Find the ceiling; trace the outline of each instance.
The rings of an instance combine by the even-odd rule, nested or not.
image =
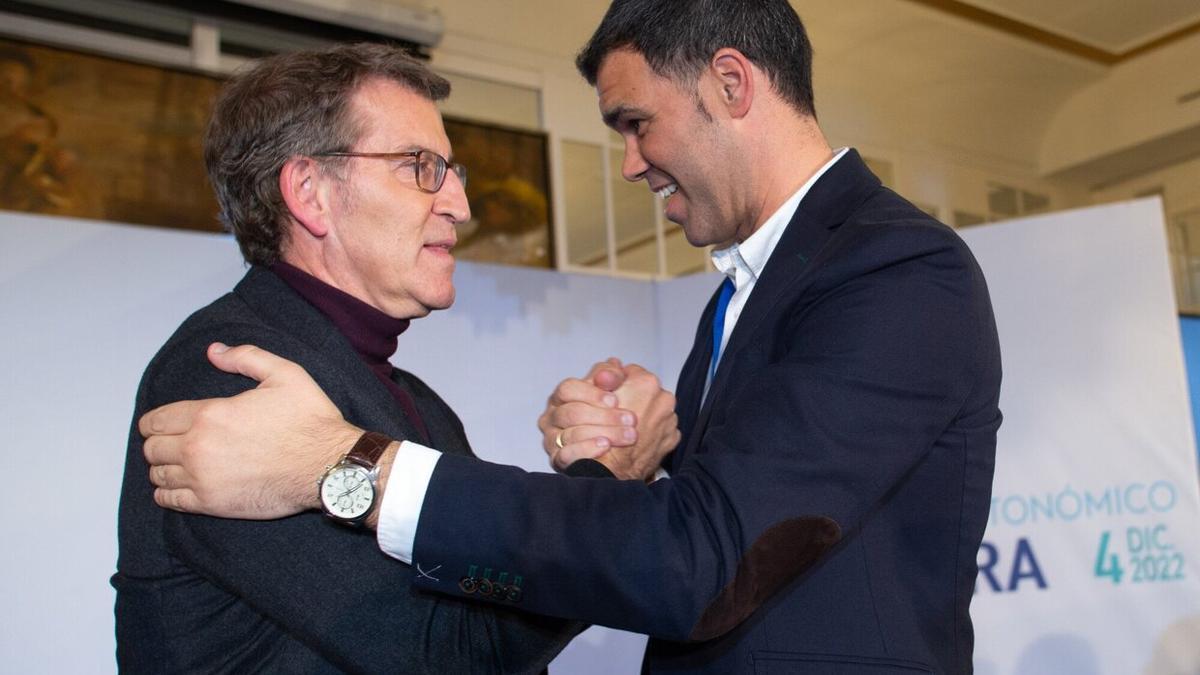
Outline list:
[[[1128,66],[1177,49],[1182,44],[1200,40],[1200,0],[791,0],[808,28],[816,51],[814,67],[822,126],[835,142],[847,142],[910,156],[917,151],[959,156],[968,164],[985,162],[1019,171],[1037,167],[1051,122],[1067,102]],[[577,0],[564,12],[560,0],[423,0],[443,12],[447,29],[446,46],[469,53],[483,44],[496,62],[524,57],[488,46],[507,45],[546,55],[545,64],[568,64],[599,22],[610,0]],[[1150,101],[1176,107],[1178,92],[1163,90],[1145,94]],[[1120,123],[1146,126],[1155,117],[1149,109]],[[574,81],[574,72],[563,72],[564,77]]]
[[[1200,3],[1195,0],[1033,0],[909,0],[948,13],[1097,61],[1114,63],[1200,30]]]
[[[930,14],[968,22],[991,32],[1022,38],[1025,42],[1104,65],[1112,65],[1200,32],[1200,0],[887,0],[843,0],[832,7],[824,0],[791,0],[805,21],[826,11],[873,12],[878,15],[881,29],[886,27],[887,18],[901,12],[904,5],[924,8]],[[572,57],[595,28],[608,5],[608,0],[578,0],[569,12],[563,12],[557,0],[522,0],[508,4],[475,0],[423,0],[425,4],[445,13],[449,31],[505,43],[504,35],[521,36],[524,47]]]
[[[1194,0],[1090,0],[1084,2],[1047,2],[1043,0],[964,0],[966,3],[1114,53],[1123,53],[1200,21],[1200,4]]]

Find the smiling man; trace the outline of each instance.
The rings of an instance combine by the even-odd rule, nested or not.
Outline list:
[[[212,341],[253,342],[301,363],[334,399],[331,413],[382,433],[428,443],[451,455],[472,455],[456,415],[418,378],[387,363],[409,321],[453,303],[455,224],[469,218],[464,168],[450,162],[451,148],[434,102],[448,95],[448,83],[399,50],[379,45],[359,45],[271,58],[229,81],[216,103],[205,141],[205,158],[224,222],[234,233],[250,269],[233,291],[189,317],[153,359],[138,392],[135,419],[151,407],[182,399],[235,394],[253,388],[253,381],[212,369],[204,354]],[[410,592],[415,570],[381,554],[371,535],[312,513],[271,522],[220,520],[165,511],[154,504],[140,433],[131,432],[120,508],[116,616],[118,665],[123,673],[212,672],[540,672],[579,627],[459,599]],[[369,472],[386,442],[368,435],[349,459],[328,471],[321,484],[330,516],[353,524],[374,511]],[[305,491],[315,494],[317,476],[303,477]]]
[[[679,442],[665,464],[671,478],[649,484],[533,475],[404,442],[389,444],[380,461],[391,467],[376,533],[383,550],[420,568],[439,567],[438,578],[416,577],[415,587],[648,633],[647,672],[876,674],[971,672],[973,637],[969,608],[977,571],[975,559],[987,519],[999,416],[1000,352],[986,284],[972,255],[956,234],[880,184],[853,149],[832,150],[817,124],[811,81],[812,52],[803,26],[787,0],[615,0],[576,63],[598,93],[601,116],[625,140],[624,176],[664,196],[666,213],[696,246],[715,245],[714,262],[727,276],[705,310],[678,383]],[[317,495],[289,488],[345,454],[362,431],[330,415],[326,398],[301,371],[258,349],[240,347],[210,354],[215,365],[265,381],[252,395],[168,406],[142,419],[158,502],[175,509],[231,517],[274,517],[318,507]],[[603,450],[592,437],[617,421],[605,398],[602,364],[595,378],[563,382],[539,423],[558,467]],[[518,596],[496,592],[495,569],[522,575]],[[639,423],[639,443],[662,433]],[[248,465],[256,470],[229,472],[219,467]]]

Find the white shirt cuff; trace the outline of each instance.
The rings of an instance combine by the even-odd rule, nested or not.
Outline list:
[[[402,441],[392,466],[380,510],[377,526],[377,542],[383,552],[406,563],[411,564],[418,522],[424,499],[436,465],[441,456],[439,451],[409,441]]]
[[[653,478],[650,482],[652,483],[662,479],[670,478],[670,474],[666,470],[660,466],[656,471]]]

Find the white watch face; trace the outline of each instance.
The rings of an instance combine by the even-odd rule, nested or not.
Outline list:
[[[369,511],[374,501],[374,490],[367,469],[356,465],[345,465],[334,468],[326,477],[322,484],[321,495],[322,501],[329,514],[335,517],[350,520],[359,518]]]

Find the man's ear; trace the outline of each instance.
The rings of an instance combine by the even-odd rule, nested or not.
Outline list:
[[[755,92],[755,78],[756,72],[748,58],[738,50],[731,48],[722,48],[715,53],[710,61],[709,68],[715,78],[720,91],[720,97],[732,118],[740,119],[746,116],[751,109]]]
[[[330,207],[329,193],[325,184],[329,179],[314,159],[302,156],[296,156],[287,160],[281,170],[279,178],[282,197],[293,219],[312,236],[318,238],[324,237],[329,231]]]

